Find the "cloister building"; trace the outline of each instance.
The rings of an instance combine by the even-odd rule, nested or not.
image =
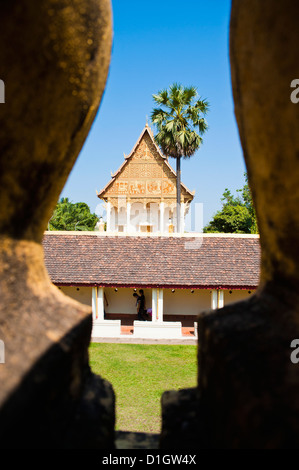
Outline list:
[[[93,316],[92,338],[127,335],[138,338],[182,338],[186,335],[197,336],[195,321],[200,311],[218,308],[230,303],[245,299],[255,291],[259,283],[260,253],[259,235],[185,233],[184,222],[194,196],[185,186],[181,184],[181,233],[176,232],[176,174],[155,143],[151,129],[146,125],[134,147],[103,190],[98,192],[98,197],[105,201],[107,212],[106,231],[102,220],[94,232],[46,232],[43,241],[46,265],[52,282],[67,295],[91,307]],[[151,309],[151,321],[137,321],[136,300],[132,295],[140,289],[144,290],[147,309]]]

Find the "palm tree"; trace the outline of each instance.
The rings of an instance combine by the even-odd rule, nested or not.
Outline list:
[[[209,106],[208,101],[199,99],[197,90],[194,86],[184,87],[180,84],[175,83],[169,87],[169,90],[165,89],[152,96],[154,100],[160,107],[152,109],[151,120],[156,127],[158,132],[155,136],[156,141],[165,155],[176,159],[177,187],[177,231],[180,232],[181,185],[181,158],[189,158],[193,156],[203,142],[202,136],[208,128],[207,123],[204,117],[208,110]]]

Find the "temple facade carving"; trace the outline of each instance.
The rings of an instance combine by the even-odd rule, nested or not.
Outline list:
[[[125,232],[132,233],[137,232],[162,233],[176,230],[176,213],[177,209],[176,194],[176,173],[170,165],[166,156],[163,155],[156,144],[150,127],[146,125],[130,154],[124,156],[125,160],[117,172],[113,174],[109,183],[96,195],[105,202],[107,218],[107,223],[106,227],[108,232]],[[195,192],[191,192],[185,185],[181,183],[181,231],[184,232],[184,221]]]

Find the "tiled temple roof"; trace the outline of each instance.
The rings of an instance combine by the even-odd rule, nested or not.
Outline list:
[[[105,286],[126,287],[145,287],[223,289],[253,289],[258,286],[260,269],[260,242],[258,236],[231,235],[214,235],[205,234],[201,237],[193,235],[177,236],[147,236],[109,235],[96,232],[46,232],[43,241],[45,257],[45,264],[52,282],[57,285]]]

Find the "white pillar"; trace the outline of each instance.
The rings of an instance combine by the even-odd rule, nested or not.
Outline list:
[[[154,288],[152,290],[152,322],[156,322],[157,320],[157,290],[158,289]]]
[[[214,290],[212,291],[211,300],[211,308],[214,310],[218,308],[223,308],[224,304],[224,291],[222,290]]]
[[[213,310],[217,309],[218,303],[218,299],[217,290],[213,290],[211,294],[211,306],[212,310]]]
[[[127,219],[126,222],[126,232],[130,232],[131,230],[131,205],[128,201],[127,203],[126,214]]]
[[[163,289],[158,289],[158,322],[163,322]]]
[[[218,290],[218,296],[217,294],[218,299],[217,306],[219,308],[223,308],[224,304],[224,291],[222,290]]]
[[[93,320],[96,320],[97,318],[97,287],[92,287],[92,316]]]
[[[111,206],[110,215],[110,231],[115,233],[117,224],[116,217],[117,212],[116,210],[113,206]]]
[[[154,322],[158,322],[162,323],[163,321],[163,289],[152,288],[152,321]]]
[[[164,202],[160,202],[160,232],[163,233],[164,231]]]
[[[98,318],[96,318],[100,321],[103,321],[104,319],[104,288],[100,287],[98,287],[97,290],[97,313]]]
[[[180,233],[184,233],[185,223],[185,203],[181,203],[180,208]]]
[[[109,202],[106,203],[107,218],[107,222],[106,231],[109,232],[111,231],[111,203]]]

